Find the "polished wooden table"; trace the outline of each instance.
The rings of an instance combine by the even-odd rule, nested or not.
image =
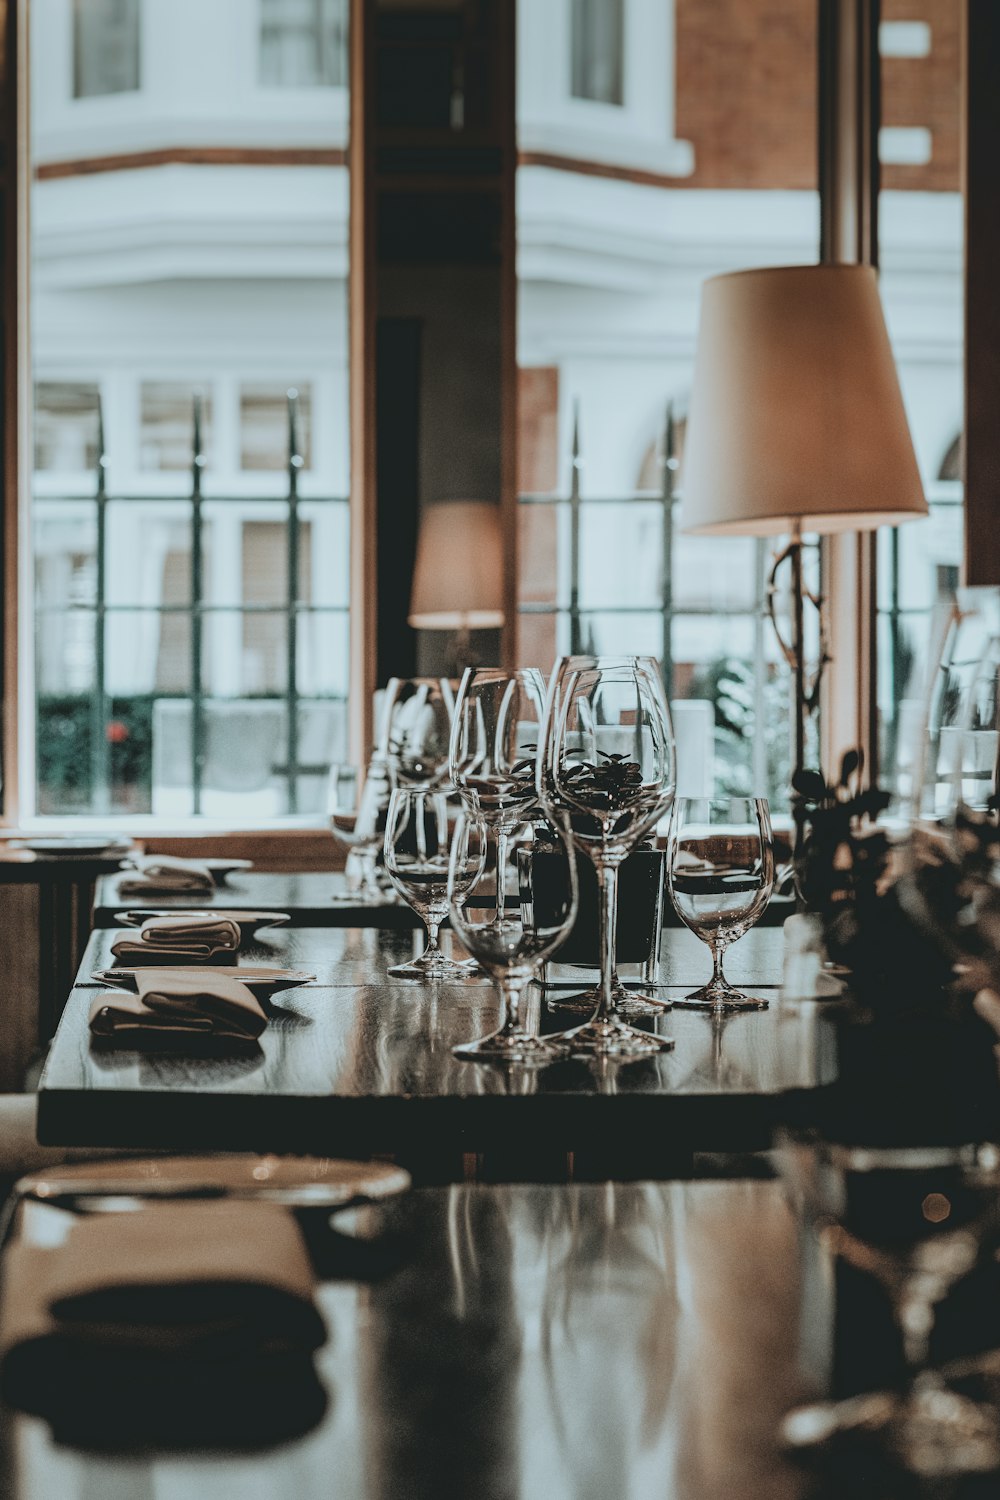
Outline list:
[[[204,909],[235,910],[243,907],[287,911],[299,927],[372,927],[406,931],[419,926],[419,919],[404,902],[376,907],[360,905],[341,899],[348,893],[344,875],[330,872],[274,873],[253,871],[234,873],[208,895],[120,892],[121,883],[130,877],[126,874],[111,874],[100,880],[96,888],[93,917],[95,927],[115,927],[117,914],[125,910],[147,908],[176,911]],[[794,908],[785,898],[773,898],[761,925],[779,927]],[[680,926],[668,899],[664,911],[665,926]]]
[[[775,1434],[783,1412],[812,1389],[799,1365],[802,1340],[824,1341],[829,1295],[821,1283],[802,1296],[796,1226],[777,1182],[741,1181],[600,1186],[455,1187],[414,1192],[398,1206],[400,1265],[370,1284],[328,1279],[319,1293],[330,1336],[318,1364],[330,1400],[321,1425],[276,1449],[245,1453],[117,1455],[55,1447],[42,1419],[7,1416],[3,1494],[9,1499],[168,1496],[173,1500],[228,1500],[251,1496],[277,1500],[420,1500],[446,1496],[530,1500],[799,1500],[804,1480],[779,1452]],[[51,1217],[61,1211],[38,1205],[33,1212]]]
[[[373,927],[394,930],[412,930],[421,924],[413,910],[403,902],[380,906],[366,906],[333,899],[348,893],[343,873],[324,872],[274,873],[251,871],[234,873],[206,896],[188,893],[127,892],[121,895],[119,885],[130,877],[126,873],[110,875],[99,882],[95,894],[93,920],[96,927],[115,927],[115,914],[125,910],[153,908],[165,911],[261,909],[288,912],[299,927]]]
[[[771,1009],[714,1020],[702,1013],[675,1010],[647,1024],[675,1037],[676,1049],[651,1059],[606,1062],[569,1058],[532,1070],[456,1060],[451,1047],[496,1028],[499,1002],[488,980],[432,985],[390,979],[386,968],[412,950],[412,938],[367,930],[323,931],[273,928],[246,952],[247,960],[309,967],[319,982],[277,994],[259,1052],[250,1058],[208,1059],[93,1050],[86,1020],[95,989],[89,970],[108,961],[111,933],[95,933],[57,1033],[39,1087],[38,1136],[45,1144],[309,1151],[352,1156],[388,1152],[424,1171],[432,1159],[450,1176],[461,1169],[461,1157],[490,1153],[498,1171],[522,1176],[573,1152],[580,1172],[587,1160],[596,1175],[665,1175],[688,1164],[693,1151],[756,1151],[769,1146],[776,1123],[807,1118],[834,1077],[834,1043],[817,1006],[792,1013],[779,1010],[775,988],[781,933],[753,932],[733,950],[728,966],[732,979],[771,997]],[[659,995],[682,994],[704,978],[708,952],[689,932],[666,933]],[[549,1013],[534,992],[543,1031],[574,1025],[574,1018]]]

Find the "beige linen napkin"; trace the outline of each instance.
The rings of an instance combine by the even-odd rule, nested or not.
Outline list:
[[[203,971],[190,972],[151,968],[136,973],[137,994],[119,990],[100,994],[91,1003],[89,1023],[92,1036],[142,1050],[144,1046],[166,1051],[174,1045],[179,1050],[203,1040],[213,1044],[254,1045],[268,1023],[265,1012],[251,990],[234,978]]]
[[[146,1206],[134,1212],[76,1217],[62,1246],[45,1249],[16,1240],[5,1253],[0,1331],[0,1384],[9,1405],[47,1418],[58,1440],[90,1447],[258,1446],[306,1431],[321,1416],[327,1398],[316,1378],[311,1353],[324,1342],[325,1328],[314,1300],[314,1275],[298,1224],[288,1210],[273,1204],[227,1201]]]
[[[128,1213],[87,1215],[76,1218],[63,1245],[46,1250],[17,1241],[9,1247],[4,1260],[4,1294],[0,1325],[0,1353],[5,1357],[24,1340],[57,1334],[76,1341],[174,1354],[193,1350],[217,1357],[255,1344],[264,1330],[271,1348],[276,1341],[312,1349],[323,1341],[323,1327],[313,1303],[314,1274],[299,1228],[289,1210],[273,1204],[228,1200],[224,1202],[153,1204]]]
[[[198,861],[156,854],[147,856],[137,855],[130,859],[129,866],[119,879],[118,890],[122,894],[157,892],[203,893],[212,891],[215,883],[210,867]]]
[[[218,912],[196,912],[146,918],[137,932],[133,929],[116,938],[111,946],[116,958],[126,963],[141,962],[156,962],[157,956],[168,957],[173,961],[183,957],[192,961],[209,960],[217,954],[232,954],[239,950],[241,939],[241,930],[238,923]]]

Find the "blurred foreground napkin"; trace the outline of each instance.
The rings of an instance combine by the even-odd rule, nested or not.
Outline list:
[[[326,1334],[313,1298],[314,1274],[297,1224],[288,1210],[268,1203],[226,1202],[150,1205],[134,1212],[86,1215],[75,1219],[63,1244],[47,1249],[17,1241],[5,1252],[0,1330],[0,1384],[7,1403],[49,1419],[57,1438],[90,1446],[262,1444],[309,1428],[322,1413],[326,1400],[310,1358]]]
[[[237,922],[218,912],[195,912],[146,918],[138,930],[131,929],[115,939],[111,946],[116,958],[128,963],[157,961],[157,956],[168,956],[173,961],[183,958],[196,962],[210,960],[219,955],[230,955],[240,949],[241,929]]]
[[[118,889],[120,894],[159,892],[203,893],[212,891],[215,883],[210,867],[198,861],[156,854],[132,856],[129,866],[119,880]]]
[[[137,994],[119,990],[99,994],[92,1002],[89,1022],[92,1036],[139,1050],[199,1050],[199,1041],[207,1044],[201,1049],[213,1052],[252,1047],[267,1025],[266,1014],[252,991],[237,979],[200,970],[148,968],[136,972]]]

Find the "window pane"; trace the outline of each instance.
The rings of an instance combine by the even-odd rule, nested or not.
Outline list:
[[[139,90],[139,47],[140,9],[138,0],[73,0],[74,54],[74,97],[82,98]]]
[[[262,84],[272,86],[345,86],[347,79],[347,0],[261,0],[259,76]]]
[[[34,441],[34,465],[36,470],[79,474],[95,471],[99,454],[99,392],[96,384],[46,381],[39,381],[35,388]]]
[[[289,464],[291,435],[289,406],[293,402],[297,453],[302,460],[301,468],[311,468],[311,435],[312,403],[311,388],[308,383],[286,386],[251,383],[240,387],[241,468],[248,470],[287,470]]]
[[[919,6],[921,25],[905,0],[883,0],[881,38],[882,121],[879,211],[880,285],[908,418],[930,508],[930,517],[879,533],[879,583],[878,686],[882,782],[902,792],[910,791],[909,726],[921,693],[920,672],[930,647],[933,606],[957,587],[962,544],[961,430],[963,409],[963,210],[961,188],[961,9],[939,0]]]
[[[788,672],[766,613],[766,580],[774,548],[750,538],[690,537],[680,530],[684,439],[702,282],[706,275],[764,265],[815,263],[820,245],[816,155],[817,11],[807,0],[726,0],[726,4],[630,0],[627,7],[609,0],[574,0],[555,8],[523,0],[519,7],[518,138],[524,156],[517,181],[520,549],[518,657],[525,664],[548,668],[554,654],[588,646],[661,656],[673,703],[691,702],[684,721],[694,744],[709,736],[694,764],[713,767],[719,791],[745,789],[749,777],[780,811],[788,808]],[[580,109],[579,98],[621,103],[623,109]],[[572,524],[572,496],[578,497],[579,531]]]
[[[574,97],[618,105],[623,103],[623,56],[624,0],[572,0],[572,93]]]
[[[212,394],[191,383],[154,381],[143,381],[141,387],[140,442],[140,467],[144,470],[191,470],[194,456],[194,425],[196,397],[201,399],[200,441],[206,467],[211,465],[212,425]]]
[[[105,600],[110,605],[142,605],[154,600],[164,607],[189,605],[192,597],[190,508],[174,503],[148,503],[126,500],[107,503],[106,514]]]
[[[142,811],[169,817],[218,813],[238,825],[305,809],[314,772],[288,765],[288,721],[313,723],[299,704],[347,693],[349,574],[348,222],[346,0],[243,0],[202,6],[205,24],[176,48],[156,51],[154,77],[142,74],[140,18],[172,13],[168,0],[33,0],[26,8],[36,69],[30,130],[31,180],[30,267],[35,456],[31,532],[35,549],[37,748],[21,784],[35,790],[35,809],[104,813]],[[226,737],[257,723],[279,735],[262,784],[247,773],[244,802]],[[298,503],[290,532],[288,390],[295,390]],[[70,784],[48,747],[69,744],[85,766]],[[121,91],[110,109],[71,105],[77,92]],[[312,93],[295,87],[260,98],[263,76],[273,83],[329,86]],[[200,510],[191,497],[196,456],[201,479]],[[75,57],[75,75],[50,63]],[[200,402],[200,444],[195,443],[195,410]]]

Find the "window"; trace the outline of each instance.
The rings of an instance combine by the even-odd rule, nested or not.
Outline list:
[[[139,0],[73,0],[73,49],[74,67],[73,90],[75,98],[88,98],[138,90],[140,86],[140,21]]]
[[[94,472],[99,454],[99,387],[94,383],[44,381],[37,383],[35,390],[34,451],[34,467],[37,472],[52,471],[68,473]]]
[[[293,401],[296,416],[295,441],[302,468],[311,468],[311,445],[312,395],[308,382],[299,382],[287,388],[274,384],[256,383],[242,384],[240,391],[240,414],[241,468],[245,470],[278,470],[287,467],[290,436],[288,419],[289,401]]]
[[[260,82],[267,86],[289,87],[306,86],[345,86],[347,79],[347,0],[261,0],[260,45]]]
[[[678,527],[684,426],[702,276],[759,263],[815,261],[819,246],[819,206],[816,188],[816,10],[795,0],[731,0],[721,7],[677,0],[675,50],[664,62],[675,103],[677,133],[694,148],[689,176],[633,170],[624,144],[620,161],[587,160],[576,170],[523,164],[518,182],[520,511],[519,660],[541,665],[570,650],[647,652],[660,658],[674,707],[682,788],[695,795],[765,791],[777,808],[787,808],[790,757],[788,673],[764,609],[772,545],[750,539],[683,536]],[[606,64],[620,70],[620,33],[591,31]],[[641,32],[661,0],[631,0],[629,22]],[[525,98],[517,127],[532,129]],[[806,564],[816,572],[819,558],[812,547]]]
[[[196,400],[198,405],[200,426],[200,454],[207,468],[211,462],[213,413],[212,394],[193,383],[170,381],[143,381],[141,385],[139,439],[141,469],[147,471],[190,471],[194,455],[194,423]]]
[[[261,166],[261,120],[245,115],[246,83],[231,63],[238,41],[221,23],[205,29],[203,67],[193,79],[187,39],[157,53],[158,78],[180,96],[192,117],[218,122],[209,160],[120,168],[99,137],[80,131],[70,140],[56,130],[59,102],[43,89],[32,92],[32,139],[45,143],[45,170],[32,177],[31,258],[34,455],[31,532],[34,550],[34,666],[34,764],[24,768],[21,814],[217,818],[237,827],[290,816],[322,814],[327,767],[346,755],[349,604],[347,205],[343,99],[313,100],[306,125],[294,94],[273,100],[267,119],[277,148]],[[99,27],[125,35],[127,5],[31,5],[27,14],[47,47],[96,46]],[[344,45],[342,5],[268,6],[271,21],[310,26],[322,49],[317,82],[333,78],[323,47]],[[125,125],[142,137],[144,160],[172,152],[175,123],[148,116],[137,97],[120,101]],[[312,151],[305,166],[293,150],[301,129]],[[241,21],[243,0],[225,13]]]
[[[920,31],[900,30],[913,8],[900,0],[886,0],[885,15],[898,29],[881,30],[882,118],[887,128],[925,132],[930,148],[923,159],[886,159],[882,135],[879,208],[880,284],[910,424],[931,513],[928,520],[882,530],[879,537],[878,685],[881,776],[903,794],[909,792],[915,730],[922,707],[923,672],[931,645],[932,618],[937,602],[949,599],[958,582],[963,543],[963,501],[958,434],[963,416],[963,208],[960,184],[961,120],[960,41],[961,9],[940,1],[920,7],[926,21]]]
[[[572,67],[571,72],[571,93],[573,97],[613,105],[623,105],[624,0],[572,0],[571,27]]]

